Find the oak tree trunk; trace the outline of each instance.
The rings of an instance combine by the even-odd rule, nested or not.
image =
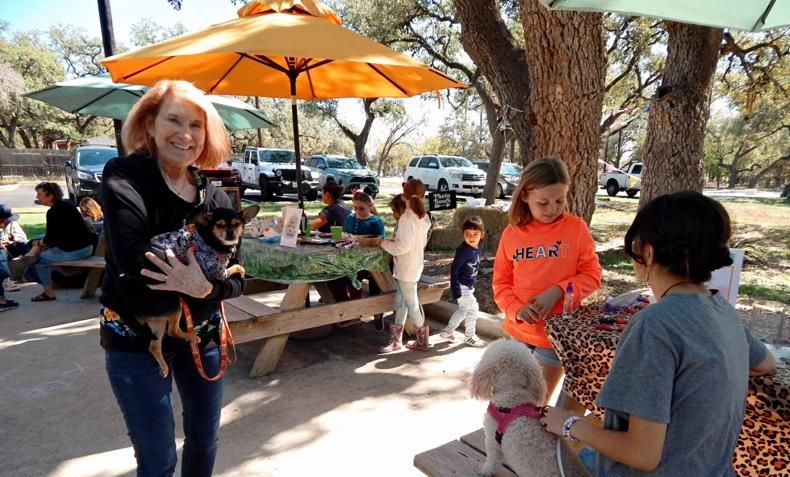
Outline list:
[[[500,14],[497,0],[453,0],[461,28],[460,39],[464,49],[496,91],[496,95],[503,102],[502,106],[508,105],[523,111],[508,118],[509,124],[521,146],[520,151],[522,155],[521,162],[526,164],[532,133],[526,112],[529,103],[530,87],[529,71],[524,50],[518,47]]]
[[[602,14],[588,13],[549,11],[536,0],[521,0],[521,13],[532,92],[529,98],[529,119],[533,136],[528,154],[531,159],[553,156],[563,160],[568,167],[571,176],[570,209],[589,223],[595,209],[595,195],[597,191],[597,167],[601,138],[599,125],[602,114],[605,81],[606,61]]]
[[[523,111],[507,118],[520,145],[521,162],[527,164],[531,159],[551,155],[557,156],[567,163],[571,174],[570,209],[589,223],[593,213],[596,188],[597,157],[600,135],[598,128],[602,111],[605,69],[604,35],[601,14],[550,12],[535,0],[521,0],[522,20],[525,33],[526,51],[517,47],[498,10],[498,2],[491,0],[453,0],[461,28],[461,42],[465,50],[493,86],[504,106],[510,106]]]
[[[492,139],[492,145],[489,157],[489,165],[483,195],[486,205],[492,205],[497,197],[496,190],[500,171],[505,149],[506,137],[507,131],[500,131],[498,126],[497,113],[497,106],[485,86],[478,80],[474,85],[485,111],[487,126]]]
[[[722,29],[705,27],[673,22],[665,22],[669,36],[667,57],[660,86],[651,102],[643,158],[644,163],[640,199],[640,208],[655,197],[668,193],[685,190],[702,191],[704,180],[703,166],[704,138],[709,106],[709,93],[722,39]]]
[[[503,132],[495,132],[492,136],[492,143],[491,152],[489,158],[489,166],[486,178],[486,183],[483,194],[486,205],[492,205],[497,197],[497,187],[499,174],[503,160],[506,142],[505,136]]]

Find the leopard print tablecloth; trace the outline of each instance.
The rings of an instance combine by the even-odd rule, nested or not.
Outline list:
[[[771,376],[754,377],[750,379],[745,418],[734,456],[734,467],[739,476],[790,476],[790,366],[782,362],[777,372]],[[603,313],[596,304],[580,307],[571,319],[556,317],[550,318],[545,322],[548,336],[562,362],[566,374],[564,388],[567,393],[592,412],[602,418],[603,410],[596,407],[594,401],[603,385],[614,357],[621,332],[593,329],[599,319],[606,315],[618,318],[629,318],[627,314]]]

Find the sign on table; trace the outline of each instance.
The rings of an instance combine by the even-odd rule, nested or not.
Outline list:
[[[429,211],[448,210],[455,209],[457,206],[456,191],[446,191],[442,192],[433,192],[428,195],[429,203]]]
[[[280,244],[284,246],[296,247],[300,228],[299,226],[302,214],[302,208],[286,207],[283,210],[283,225]]]
[[[734,306],[736,305],[741,272],[744,258],[744,249],[730,249],[731,257],[733,261],[732,265],[715,270],[710,281],[707,285],[708,288],[718,290],[721,296],[727,300]]]

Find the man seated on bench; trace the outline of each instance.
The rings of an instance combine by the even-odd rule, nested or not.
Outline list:
[[[52,264],[56,262],[83,259],[89,257],[92,253],[93,235],[86,226],[79,211],[73,202],[63,198],[63,193],[58,183],[48,182],[42,182],[35,186],[37,203],[49,207],[46,216],[46,230],[44,238],[33,240],[31,251],[19,259],[26,264],[25,277],[40,284],[44,287],[44,292],[30,299],[35,302],[50,301],[57,299],[52,284]]]
[[[12,300],[5,299],[5,292],[19,290],[18,286],[11,283],[8,261],[11,251],[19,244],[27,241],[26,235],[18,223],[18,215],[13,213],[10,207],[0,203],[0,312],[10,310],[18,307],[18,303]]]

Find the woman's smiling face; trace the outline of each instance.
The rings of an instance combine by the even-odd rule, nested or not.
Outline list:
[[[156,117],[150,126],[148,131],[154,139],[158,159],[164,161],[166,166],[185,168],[196,162],[203,149],[205,141],[205,116],[202,110],[196,105],[175,95],[166,98],[163,102]]]

